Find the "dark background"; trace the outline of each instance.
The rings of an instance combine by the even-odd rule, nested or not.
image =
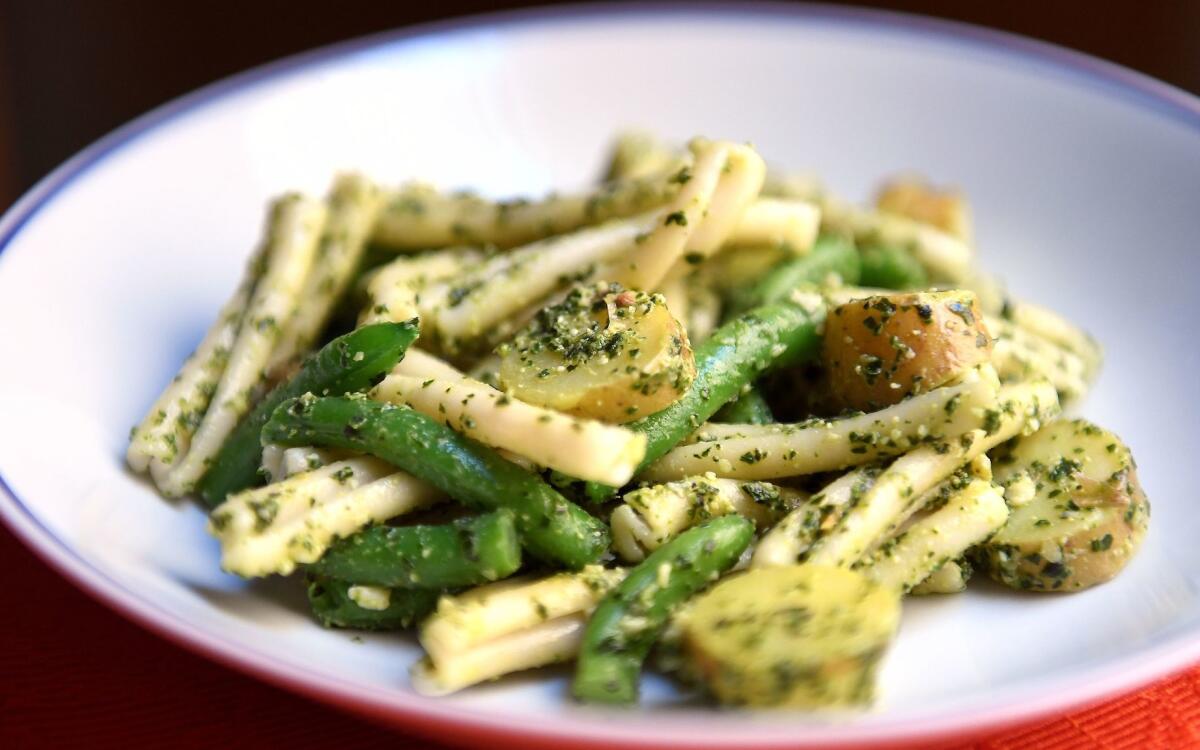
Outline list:
[[[258,0],[0,0],[0,206],[5,206],[50,169],[99,136],[152,107],[196,87],[254,65],[315,46],[397,26],[520,5],[449,0],[434,1],[290,0],[281,3]],[[1195,92],[1200,92],[1200,0],[1154,0],[1138,2],[1076,2],[1072,0],[1015,0],[976,2],[957,0],[885,0],[880,2],[850,3],[932,15],[990,26],[1050,41],[1113,60]]]

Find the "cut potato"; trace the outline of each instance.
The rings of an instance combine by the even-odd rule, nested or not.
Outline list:
[[[876,199],[876,207],[882,211],[902,216],[933,226],[966,242],[971,242],[972,228],[970,208],[965,195],[955,189],[937,189],[918,177],[907,176],[895,179],[883,185]]]
[[[1151,507],[1138,481],[1134,460],[1128,448],[1112,433],[1084,420],[1054,421],[1033,434],[1022,438],[994,460],[996,480],[1013,495],[1025,495],[1031,481],[1034,494],[1012,510],[1008,523],[985,545],[984,555],[990,575],[1001,583],[1025,591],[1075,591],[1111,580],[1135,554],[1146,532]]]
[[[923,292],[873,296],[839,305],[827,316],[822,351],[832,397],[840,407],[868,411],[897,403],[910,394],[929,391],[990,359],[992,341],[972,292],[957,290],[944,292]]]
[[[899,591],[879,586],[860,573],[843,569],[801,565],[776,568],[760,568],[729,578],[696,600],[684,620],[684,651],[717,699],[726,704],[807,708],[866,704],[873,698],[875,668],[896,630],[900,614]]]
[[[619,285],[602,283],[574,289],[563,302],[541,310],[532,323],[501,349],[500,383],[519,400],[578,416],[618,423],[631,421],[663,409],[680,398],[695,378],[695,363],[686,332],[668,310],[663,297],[623,289]]]

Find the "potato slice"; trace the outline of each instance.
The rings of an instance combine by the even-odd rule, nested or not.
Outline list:
[[[989,359],[992,341],[973,293],[960,290],[941,292],[925,292],[870,296],[840,305],[827,316],[822,353],[832,397],[843,408],[871,411],[897,403],[909,395],[931,390]]]
[[[971,242],[972,228],[970,207],[964,194],[955,189],[939,189],[929,184],[919,177],[905,176],[893,180],[883,185],[876,198],[876,206],[879,210],[907,217],[938,228],[966,242]]]
[[[717,698],[724,704],[809,708],[864,704],[872,700],[876,666],[899,625],[900,599],[898,590],[879,586],[860,573],[844,569],[807,565],[755,569],[727,579],[697,599],[684,618],[684,652]]]
[[[1082,419],[1052,422],[1030,436],[1019,438],[1011,448],[994,460],[996,482],[1007,488],[1010,505],[1015,505],[1005,526],[985,545],[984,555],[990,575],[1000,583],[1025,591],[1076,591],[1110,580],[1128,563],[1140,545],[1148,526],[1150,505],[1136,477],[1136,465],[1130,451],[1114,434]]]
[[[574,288],[562,302],[543,309],[529,326],[501,348],[500,382],[503,388],[522,401],[555,409],[572,415],[618,423],[631,421],[665,408],[682,396],[696,375],[692,350],[684,329],[670,313],[662,295],[651,295],[604,283]]]

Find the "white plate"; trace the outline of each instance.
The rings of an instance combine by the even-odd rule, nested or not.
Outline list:
[[[163,634],[270,680],[416,729],[464,741],[586,741],[608,747],[649,744],[703,746],[802,745],[947,737],[1064,708],[1142,683],[1200,657],[1200,515],[1194,514],[1200,356],[1193,340],[1200,223],[1200,106],[1181,92],[1104,63],[1003,35],[885,14],[757,6],[748,9],[592,9],[527,13],[389,34],[294,58],[210,87],[142,118],[81,153],[39,184],[0,223],[0,441],[1,511],[8,524],[49,562],[96,596]],[[291,582],[246,583],[218,572],[216,547],[194,506],[166,504],[121,465],[126,434],[209,324],[256,238],[267,197],[292,187],[320,193],[338,168],[359,168],[390,182],[416,176],[501,194],[581,185],[595,175],[612,131],[633,124],[681,139],[696,133],[750,140],[779,165],[817,169],[842,193],[863,197],[880,175],[909,167],[964,186],[975,204],[982,257],[1022,296],[1050,303],[1092,328],[1108,350],[1108,366],[1084,411],[1131,443],[1155,511],[1142,554],[1116,582],[1073,596],[1017,596],[983,584],[965,595],[908,602],[901,636],[887,658],[877,709],[834,721],[794,714],[754,716],[681,704],[663,680],[648,679],[642,708],[613,717],[568,704],[563,672],[549,672],[431,701],[412,694],[405,675],[418,650],[403,636],[356,638],[312,625]]]

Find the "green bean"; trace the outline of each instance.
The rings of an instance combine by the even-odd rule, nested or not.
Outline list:
[[[647,449],[638,471],[650,465],[698,428],[772,365],[791,363],[815,357],[821,345],[820,327],[824,317],[824,309],[808,310],[794,304],[782,302],[757,308],[724,324],[695,350],[696,376],[687,393],[668,408],[624,426],[647,434]],[[584,489],[590,500],[598,502],[611,498],[617,489],[590,481]]]
[[[309,569],[324,576],[372,585],[405,588],[456,588],[478,585],[510,576],[521,566],[519,537],[515,527],[513,513],[506,508],[497,511],[438,525],[378,526],[366,529],[334,545]]]
[[[318,576],[309,576],[307,592],[312,612],[321,625],[328,628],[345,628],[369,630],[396,630],[410,627],[435,609],[440,592],[436,590],[412,589],[391,589],[384,609],[370,609],[363,607],[350,596],[350,589],[357,584]]]
[[[928,276],[923,266],[906,249],[893,245],[888,245],[876,242],[859,245],[859,253],[861,261],[861,273],[859,283],[864,286],[891,289],[921,289],[927,287],[929,283]]]
[[[831,274],[837,274],[845,284],[856,284],[860,282],[861,262],[852,240],[840,234],[826,233],[820,235],[810,253],[804,256],[785,260],[775,266],[753,285],[733,292],[729,301],[729,311],[736,313],[764,305],[788,299],[793,290],[805,284],[820,284]]]
[[[769,404],[761,391],[756,386],[751,386],[749,390],[745,390],[731,401],[727,403],[713,416],[712,421],[731,424],[770,424],[776,421]]]
[[[405,351],[418,335],[416,320],[403,323],[383,323],[365,326],[335,339],[308,358],[296,375],[267,394],[253,410],[243,418],[227,439],[198,485],[199,496],[210,509],[219,505],[228,495],[258,484],[262,453],[261,430],[277,406],[284,401],[308,393],[336,395],[363,390],[373,385],[402,359]]]
[[[409,408],[375,402],[362,397],[305,397],[280,404],[263,430],[263,440],[287,446],[326,445],[372,454],[436,486],[465,505],[479,510],[512,509],[524,548],[541,560],[576,568],[595,561],[609,548],[608,526],[559,494],[538,476],[500,457],[496,452]]]
[[[644,561],[632,569],[624,580],[598,604],[586,627],[574,677],[573,694],[580,700],[593,702],[626,703],[636,699],[639,671],[650,649],[661,634],[673,610],[735,564],[753,537],[754,524],[737,514],[714,519],[686,531],[648,555]]]

